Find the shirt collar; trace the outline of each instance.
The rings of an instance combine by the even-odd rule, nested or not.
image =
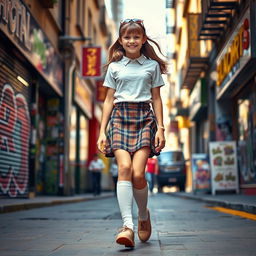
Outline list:
[[[136,61],[140,64],[142,65],[145,61],[146,59],[147,58],[143,55],[142,54],[139,58],[135,59],[131,59],[125,56],[123,56],[122,61],[123,62],[125,66],[129,64],[130,62],[134,62]]]

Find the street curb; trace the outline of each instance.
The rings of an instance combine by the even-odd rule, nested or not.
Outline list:
[[[254,205],[239,203],[235,203],[229,202],[224,200],[214,199],[205,198],[189,194],[183,194],[175,193],[171,193],[172,196],[175,196],[180,197],[186,199],[196,200],[204,202],[211,205],[224,207],[227,208],[234,210],[243,211],[249,213],[256,214],[256,206]]]
[[[105,195],[96,197],[78,198],[71,199],[65,200],[66,199],[58,200],[54,200],[46,202],[33,202],[23,203],[4,205],[0,205],[0,214],[13,212],[25,210],[30,210],[30,209],[46,207],[59,205],[63,204],[76,203],[94,200],[104,199],[107,198],[115,196],[111,194],[109,195]]]

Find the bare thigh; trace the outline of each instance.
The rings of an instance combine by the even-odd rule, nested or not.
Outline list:
[[[118,181],[131,181],[132,179],[132,162],[131,158],[130,153],[126,151],[121,149],[118,149],[114,151],[114,153],[117,161],[118,169]]]

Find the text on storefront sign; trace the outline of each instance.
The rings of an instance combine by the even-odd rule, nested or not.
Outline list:
[[[26,6],[23,4],[18,0],[0,0],[0,24],[2,23],[8,27],[8,32],[17,38],[20,43],[28,50],[31,50],[31,44],[29,36],[30,30],[30,14],[27,10]]]
[[[218,79],[217,80],[217,85],[220,86],[225,78],[227,76],[234,66],[243,55],[244,54],[244,50],[248,49],[250,44],[249,29],[249,22],[246,18],[243,24],[234,38],[226,53],[220,60],[218,65],[217,66]]]

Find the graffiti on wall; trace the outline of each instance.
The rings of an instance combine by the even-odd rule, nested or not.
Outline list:
[[[10,84],[7,83],[3,85],[0,96],[0,194],[8,195],[11,197],[15,197],[18,195],[27,193],[28,182],[29,166],[28,160],[29,152],[30,121],[27,99],[20,93],[16,93]]]

